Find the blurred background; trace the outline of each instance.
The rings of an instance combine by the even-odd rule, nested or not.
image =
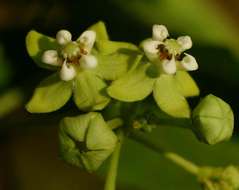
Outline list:
[[[0,190],[64,190],[68,189],[75,190],[88,190],[103,189],[104,174],[103,170],[96,174],[88,174],[81,170],[67,165],[58,158],[57,121],[71,108],[75,109],[71,103],[65,106],[63,110],[50,114],[31,115],[24,110],[24,105],[31,95],[34,88],[44,76],[48,75],[49,71],[38,68],[27,54],[25,47],[25,35],[31,28],[53,37],[59,29],[69,29],[75,38],[90,25],[100,20],[105,21],[111,39],[118,41],[129,41],[137,44],[151,35],[151,26],[156,23],[166,25],[171,35],[175,36],[188,34],[193,38],[194,46],[189,52],[195,56],[200,66],[199,70],[192,73],[201,90],[201,96],[212,93],[226,100],[233,108],[235,115],[235,135],[231,141],[214,146],[210,146],[199,143],[191,132],[176,128],[164,127],[156,129],[152,137],[169,149],[177,152],[201,165],[216,165],[239,164],[239,148],[238,125],[239,107],[238,103],[239,93],[239,0],[142,0],[114,0],[42,1],[38,0],[12,1],[0,0],[0,7]],[[178,190],[199,190],[200,188],[195,178],[191,176],[173,164],[130,140],[126,140],[120,162],[118,185],[119,189],[126,190],[152,190],[156,189],[173,190],[177,187]],[[198,102],[198,98],[191,103]]]

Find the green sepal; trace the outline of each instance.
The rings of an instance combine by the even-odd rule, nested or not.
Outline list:
[[[52,75],[43,80],[36,88],[31,99],[27,104],[26,107],[27,111],[31,112],[32,113],[44,113],[51,112],[57,110],[63,106],[65,105],[65,104],[70,98],[72,94],[72,82],[70,82],[62,81],[59,77],[58,73],[56,73]]]
[[[97,68],[96,71],[99,76],[107,80],[115,80],[126,73],[127,71],[132,70],[136,68],[142,57],[142,55],[138,48],[138,47],[133,44],[124,42],[119,42],[102,40],[97,42],[96,41],[96,46],[95,51],[93,51],[94,55],[96,56],[99,63]]]
[[[74,117],[66,117],[61,121],[60,126],[59,138],[60,140],[60,154],[61,158],[70,164],[74,165],[78,167],[83,168],[90,172],[97,170],[100,166],[111,154],[114,150],[117,143],[117,137],[114,133],[111,128],[108,127],[101,114],[95,112],[91,112],[86,114]]]
[[[74,83],[74,100],[78,108],[85,111],[92,110],[100,110],[104,108],[110,101],[110,99],[107,95],[105,91],[107,84],[100,78],[93,73],[87,71],[83,71],[76,76]]]
[[[52,66],[48,64],[46,64],[41,61],[44,51],[49,50],[56,50],[60,47],[59,46],[54,38],[52,38],[37,32],[38,31],[32,30],[27,34],[26,39],[26,45],[27,51],[29,55],[34,61],[38,66],[43,68],[50,69],[52,70],[57,68],[56,66]]]
[[[175,84],[174,76],[170,75],[162,74],[156,81],[154,86],[153,93],[154,98],[157,104],[160,108],[161,110],[170,115],[174,117],[185,118],[189,118],[190,116],[190,109],[186,99],[185,98],[178,90]]]
[[[130,102],[139,101],[144,99],[145,98],[152,92],[155,80],[155,78],[150,78],[147,74],[147,69],[151,66],[148,64],[143,64],[145,65],[140,65],[138,68],[133,71],[128,73],[122,77],[117,80],[113,81],[112,83],[107,90],[108,94],[113,98],[121,101]]]
[[[104,22],[100,21],[96,23],[89,27],[87,30],[92,30],[96,32],[96,41],[103,40],[109,40],[109,38],[106,27]]]
[[[184,97],[189,97],[198,96],[200,93],[200,91],[196,83],[193,78],[192,78],[188,72],[184,71],[177,71],[175,77],[174,76],[176,83],[178,89]]]

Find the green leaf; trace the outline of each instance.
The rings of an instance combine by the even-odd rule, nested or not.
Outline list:
[[[200,91],[196,83],[193,79],[188,73],[189,72],[183,71],[177,71],[176,76],[175,74],[176,85],[177,85],[180,92],[184,97],[188,97],[197,96],[199,95]]]
[[[47,50],[57,50],[59,45],[57,44],[55,39],[44,35],[35,31],[36,30],[32,30],[27,34],[26,39],[26,46],[28,54],[31,56],[34,61],[38,66],[43,68],[52,69],[56,68],[56,67],[43,63],[41,60],[43,52]]]
[[[74,100],[79,109],[84,110],[99,110],[103,109],[109,102],[111,98],[107,97],[104,91],[107,85],[103,80],[98,77],[93,73],[85,71],[81,73],[76,77],[74,89]]]
[[[97,74],[103,78],[107,80],[115,80],[124,74],[129,70],[133,70],[137,65],[141,59],[142,55],[139,50],[138,47],[130,43],[122,42],[107,41],[103,40],[105,41],[100,41],[96,43],[96,50],[94,54],[95,54],[98,60],[99,64],[96,70]]]
[[[96,32],[96,41],[101,40],[109,40],[109,38],[106,27],[104,22],[100,21],[96,23],[88,28],[88,30],[92,30]]]
[[[35,89],[33,96],[29,102],[27,103],[26,108],[29,112],[34,113],[44,113],[51,112],[57,110],[63,106],[70,99],[72,92],[72,84],[73,83],[69,82],[62,81],[57,73],[55,73],[41,82],[39,86]]]
[[[154,78],[150,78],[147,74],[146,72],[150,65],[146,64],[141,66],[137,69],[127,74],[115,81],[113,81],[109,88],[107,90],[108,94],[112,97],[118,100],[129,102],[138,101],[143,99],[149,95],[152,91],[155,80]]]
[[[161,109],[168,114],[174,117],[180,117],[186,118],[190,117],[190,109],[188,104],[185,98],[177,89],[173,75],[168,75],[162,74],[156,81],[153,91],[153,95],[155,100],[160,108]]]

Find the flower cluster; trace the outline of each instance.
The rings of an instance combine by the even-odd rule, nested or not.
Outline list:
[[[143,48],[146,55],[150,61],[160,66],[164,72],[168,74],[172,74],[176,73],[177,69],[177,68],[186,70],[187,71],[193,71],[198,69],[198,65],[194,57],[186,53],[184,53],[184,51],[190,49],[192,46],[192,41],[190,37],[188,36],[182,36],[177,38],[177,40],[169,38],[168,39],[169,34],[167,28],[163,25],[154,25],[152,31],[152,38],[148,39],[143,42]]]
[[[60,45],[60,49],[58,50],[47,50],[43,53],[42,58],[42,62],[50,65],[57,66],[61,67],[60,74],[60,78],[65,81],[67,81],[71,80],[75,77],[77,73],[76,71],[78,64],[81,68],[85,69],[89,69],[94,68],[97,66],[97,60],[95,56],[90,54],[96,38],[96,34],[94,31],[88,30],[82,33],[80,37],[75,41],[72,41],[72,36],[70,32],[66,30],[61,30],[57,32],[56,36],[56,40],[59,45]]]
[[[200,141],[212,145],[229,139],[233,132],[234,117],[229,105],[216,96],[210,95],[202,99],[196,108],[192,111],[186,98],[199,95],[199,89],[196,83],[187,71],[193,71],[198,69],[198,65],[194,57],[184,52],[192,47],[192,39],[188,36],[182,36],[175,39],[170,38],[167,28],[162,25],[154,25],[152,29],[152,38],[144,40],[139,47],[131,43],[110,41],[104,23],[98,22],[83,32],[77,40],[73,41],[71,33],[66,30],[57,31],[56,38],[49,37],[34,31],[30,31],[27,36],[26,41],[28,53],[39,66],[59,71],[44,79],[35,90],[33,96],[26,106],[27,110],[32,113],[46,113],[55,111],[61,108],[72,98],[80,112],[80,116],[65,117],[61,120],[59,133],[60,145],[60,155],[66,162],[91,172],[97,170],[104,161],[113,153],[112,159],[119,155],[122,134],[132,135],[136,131],[151,132],[157,126],[165,125],[189,128],[194,132]],[[233,188],[222,189],[231,190],[239,187],[235,182],[238,177],[238,170],[229,168],[216,174],[220,179],[220,183],[213,181],[214,174],[200,176],[200,180],[206,189],[217,190],[221,183]],[[226,174],[236,175],[227,180]],[[117,164],[117,160],[111,163]]]

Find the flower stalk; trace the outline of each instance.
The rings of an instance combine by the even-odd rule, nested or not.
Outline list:
[[[169,160],[173,162],[188,172],[196,176],[197,176],[199,171],[199,167],[190,161],[184,158],[177,154],[172,152],[168,152],[164,150],[161,146],[154,142],[150,139],[145,136],[142,132],[137,132],[134,130],[135,131],[131,131],[130,136],[131,138],[139,143],[152,150],[160,154]]]
[[[118,167],[120,155],[121,148],[123,143],[124,135],[122,130],[118,130],[117,133],[117,134],[119,141],[111,157],[111,158],[108,171],[106,178],[105,187],[104,185],[104,190],[115,190],[116,188],[116,182]]]

